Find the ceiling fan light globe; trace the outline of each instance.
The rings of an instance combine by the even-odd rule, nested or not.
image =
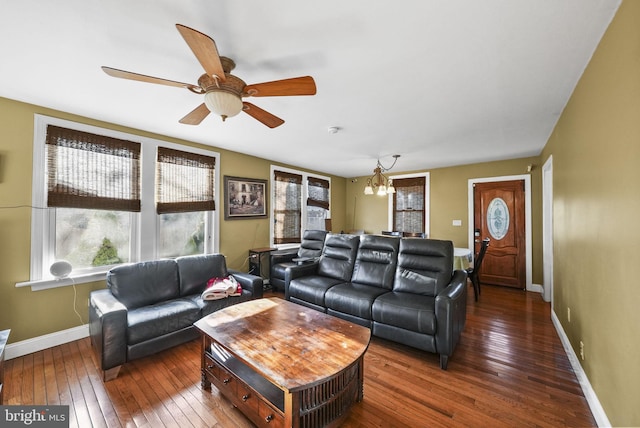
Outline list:
[[[210,111],[222,117],[231,117],[235,116],[242,111],[243,107],[242,100],[236,95],[232,93],[224,91],[210,91],[205,94],[204,99],[205,104]]]

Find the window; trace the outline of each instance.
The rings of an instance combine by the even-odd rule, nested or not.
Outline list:
[[[32,289],[42,289],[67,283],[50,284],[49,266],[55,261],[63,259],[72,263],[75,282],[101,279],[111,266],[121,263],[216,251],[218,215],[215,211],[217,196],[215,190],[218,173],[215,168],[217,153],[48,117],[36,115],[34,141],[32,240],[31,244],[32,260],[30,283],[41,281]]]
[[[274,236],[273,240],[274,244],[299,243],[301,240],[302,208],[301,209],[302,191],[302,175],[295,174],[276,170],[274,173],[274,199],[273,210]]]
[[[329,211],[329,181],[321,178],[309,176],[307,180],[308,197],[307,198],[307,229],[324,230],[325,228],[325,221],[328,217]]]
[[[296,244],[301,242],[302,231],[308,229],[325,230],[325,220],[330,217],[329,205],[330,201],[330,178],[316,175],[310,175],[304,172],[272,166],[272,205],[273,215],[271,229],[272,245]]]
[[[410,175],[389,177],[393,179],[393,183],[396,193],[389,195],[390,219],[389,229],[402,232],[423,232],[428,235],[428,220],[427,216],[428,210],[428,181],[429,173],[421,175]]]
[[[45,144],[47,195],[47,206],[56,209],[51,218],[55,223],[55,238],[53,244],[53,260],[68,260],[76,269],[87,269],[129,261],[130,239],[129,232],[130,212],[138,212],[140,208],[140,144],[71,129],[49,125],[46,132]]]
[[[205,211],[215,210],[215,158],[210,156],[162,147],[158,147],[157,151],[156,174],[156,211],[159,216],[158,241],[158,257],[173,257],[183,255],[200,254],[204,253],[205,229]]]

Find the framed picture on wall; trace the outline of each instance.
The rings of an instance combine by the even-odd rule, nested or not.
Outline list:
[[[224,176],[224,198],[224,216],[225,220],[238,219],[244,219],[267,218],[267,180],[247,178],[228,176]]]

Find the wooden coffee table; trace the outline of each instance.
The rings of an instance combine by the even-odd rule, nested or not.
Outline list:
[[[364,355],[370,340],[370,329],[278,298],[268,298],[249,301],[225,308],[199,320],[195,325],[202,332],[202,388],[209,389],[213,385],[239,409],[258,426],[301,427],[337,426],[346,415],[352,404],[363,399],[363,371]]]

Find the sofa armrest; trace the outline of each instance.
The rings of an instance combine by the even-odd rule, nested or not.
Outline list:
[[[285,281],[284,289],[285,293],[285,299],[289,301],[289,285],[290,281],[301,277],[315,274],[317,271],[319,263],[318,261],[313,261],[315,262],[306,263],[289,267],[286,268],[284,281]]]
[[[437,351],[440,355],[440,364],[442,369],[446,369],[448,358],[454,351],[466,322],[467,300],[467,275],[465,271],[461,270],[455,270],[449,285],[436,296],[435,307],[435,311],[437,323],[436,342],[436,347]]]
[[[253,298],[259,299],[263,297],[264,282],[262,277],[258,276],[252,274],[231,269],[228,269],[228,273],[232,275],[239,282],[243,289],[251,291]]]
[[[90,293],[89,306],[89,328],[91,340],[96,350],[101,370],[106,371],[119,366],[125,363],[127,358],[127,308],[113,295],[109,289],[102,289]]]
[[[270,257],[270,266],[272,266],[279,263],[283,263],[292,262],[292,259],[298,257],[298,248],[294,248],[296,249],[282,250],[271,252]]]

